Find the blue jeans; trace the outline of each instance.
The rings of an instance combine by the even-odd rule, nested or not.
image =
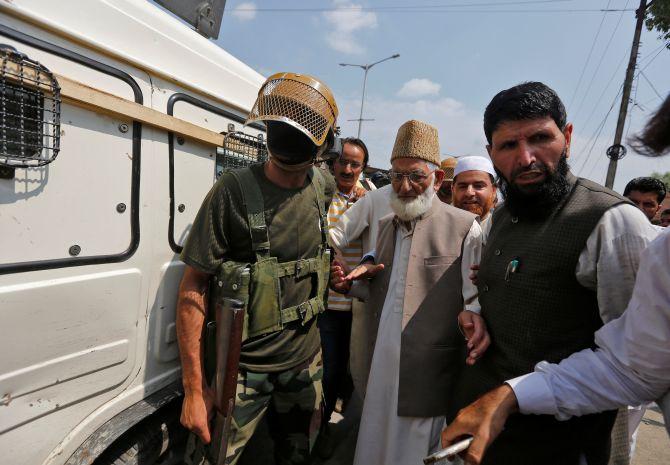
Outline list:
[[[319,315],[318,322],[320,333],[323,358],[323,387],[325,403],[325,408],[323,420],[324,424],[328,423],[335,406],[338,397],[348,399],[353,391],[353,384],[349,370],[349,361],[352,315],[350,311],[327,310]]]

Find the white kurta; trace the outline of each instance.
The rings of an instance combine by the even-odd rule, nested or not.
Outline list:
[[[397,415],[398,399],[399,369],[403,307],[406,275],[412,238],[412,232],[399,227],[397,231],[393,263],[388,289],[381,316],[358,437],[354,465],[367,465],[418,464],[422,463],[422,458],[439,445],[440,432],[445,423],[444,417],[428,418],[401,417]]]
[[[396,231],[394,256],[389,284],[381,315],[358,437],[354,465],[408,465],[421,464],[424,457],[440,447],[440,434],[445,424],[444,416],[427,418],[421,417],[402,417],[397,415],[398,405],[399,367],[401,348],[401,334],[403,326],[403,312],[407,269],[415,221],[410,232],[400,225]],[[465,241],[462,269],[463,273],[469,273],[469,265],[479,261],[481,233],[478,223],[475,221]],[[464,288],[471,286],[470,280],[464,277]]]

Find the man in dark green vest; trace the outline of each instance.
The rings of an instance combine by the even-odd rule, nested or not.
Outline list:
[[[212,377],[212,363],[205,323],[212,320],[212,300],[221,295],[243,301],[246,308],[235,403],[226,457],[226,464],[235,464],[266,412],[270,431],[274,440],[275,464],[280,465],[307,464],[320,425],[322,398],[322,365],[316,315],[324,310],[330,262],[327,244],[327,210],[335,188],[334,181],[312,166],[333,143],[338,110],[330,89],[321,82],[309,76],[290,73],[279,73],[269,77],[261,89],[247,122],[262,121],[266,126],[269,161],[224,173],[205,198],[193,224],[181,256],[186,265],[180,288],[177,312],[177,333],[181,357],[184,391],[181,423],[192,431],[187,448],[187,463],[197,465],[211,464],[209,445],[213,433],[208,420],[212,412],[212,393],[208,382]]]
[[[644,216],[623,197],[604,187],[570,173],[568,162],[573,126],[567,122],[564,106],[554,91],[542,83],[528,82],[500,92],[487,106],[484,121],[488,152],[499,175],[504,204],[496,210],[489,225],[478,276],[479,303],[491,337],[491,345],[478,363],[465,369],[456,389],[456,406],[463,407],[505,381],[533,370],[535,364],[543,360],[557,362],[576,351],[594,346],[594,333],[603,323],[620,316],[630,298],[641,251],[657,235]],[[579,465],[607,465],[610,452],[610,435],[616,411],[560,421],[551,416],[511,416],[502,434],[493,442],[482,463],[500,465]]]

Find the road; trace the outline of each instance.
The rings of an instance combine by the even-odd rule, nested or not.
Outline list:
[[[670,439],[666,431],[664,420],[656,405],[648,409],[638,431],[636,451],[631,465],[670,465]],[[332,421],[333,433],[338,445],[332,457],[325,461],[315,460],[315,465],[352,465],[358,428],[358,423],[361,407],[359,401],[354,399],[343,416],[334,413]],[[267,427],[263,424],[242,459],[240,465],[256,465],[261,463],[269,465],[273,465],[272,452],[272,445],[267,432]]]
[[[654,406],[648,409],[640,425],[638,432],[637,444],[633,460],[631,465],[663,465],[670,464],[670,439],[665,428],[663,417],[655,404]]]

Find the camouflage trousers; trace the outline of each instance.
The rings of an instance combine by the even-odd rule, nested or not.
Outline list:
[[[320,351],[309,360],[298,366],[283,372],[273,373],[258,373],[239,371],[235,407],[233,413],[231,434],[225,463],[233,465],[237,463],[258,425],[266,413],[270,432],[274,441],[275,459],[276,465],[297,465],[310,463],[310,453],[319,431],[323,407],[323,398],[321,381],[323,372],[321,353]],[[211,465],[209,449],[192,433],[188,441],[185,460],[188,465]]]

